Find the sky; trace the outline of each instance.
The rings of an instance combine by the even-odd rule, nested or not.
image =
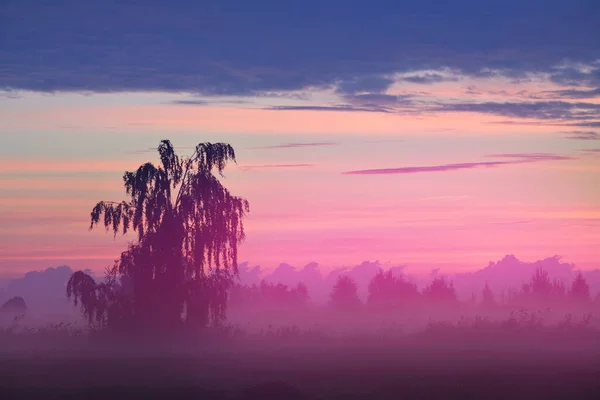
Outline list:
[[[155,150],[161,139],[170,139],[181,155],[189,155],[199,142],[228,142],[236,149],[237,164],[227,167],[223,181],[233,194],[247,198],[252,208],[246,222],[247,240],[240,246],[240,260],[269,269],[283,262],[300,266],[315,261],[327,268],[358,264],[366,260],[405,266],[408,272],[475,270],[510,253],[530,262],[558,254],[581,269],[600,268],[600,26],[600,3],[594,0],[496,1],[306,1],[294,3],[270,1],[107,1],[102,2],[3,0],[0,9],[0,274],[9,275],[60,265],[103,271],[134,236],[115,237],[101,229],[88,231],[90,212],[97,201],[126,199],[121,175],[147,161],[159,161]]]

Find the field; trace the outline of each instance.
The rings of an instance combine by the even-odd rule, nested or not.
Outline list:
[[[52,339],[36,339],[36,333],[30,331],[26,345],[2,347],[3,356],[0,362],[1,398],[133,398],[273,399],[382,399],[413,398],[442,399],[560,399],[595,398],[600,392],[600,336],[595,328],[579,326],[558,326],[542,328],[522,323],[515,326],[480,321],[465,325],[433,324],[417,334],[403,335],[388,331],[341,335],[286,329],[269,330],[250,335],[239,330],[225,329],[205,335],[202,341],[179,341],[150,347],[111,344],[105,341],[90,342],[88,337],[69,333],[67,327],[57,327],[39,334]]]

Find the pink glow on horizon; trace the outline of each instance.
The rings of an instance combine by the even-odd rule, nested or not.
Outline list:
[[[0,128],[43,138],[46,134],[58,141],[54,154],[42,144],[36,149],[0,158],[0,269],[26,268],[27,261],[55,263],[59,260],[99,271],[118,256],[132,236],[114,238],[101,228],[88,233],[89,213],[98,200],[125,200],[121,176],[147,161],[158,163],[157,153],[148,151],[163,136],[182,148],[179,153],[186,156],[195,143],[222,137],[234,145],[239,163],[226,168],[224,183],[234,194],[248,199],[252,208],[246,223],[247,242],[240,246],[240,259],[271,266],[288,261],[300,266],[314,260],[328,266],[355,264],[367,259],[424,266],[449,264],[459,268],[479,268],[512,252],[523,258],[544,258],[558,253],[578,264],[599,265],[600,190],[595,183],[600,167],[600,158],[594,156],[595,141],[567,140],[564,132],[589,129],[545,125],[546,121],[498,117],[486,114],[452,112],[422,115],[401,115],[365,112],[315,111],[278,111],[256,108],[286,104],[324,105],[337,101],[333,93],[315,93],[322,102],[281,99],[259,99],[253,108],[168,104],[175,95],[138,96],[136,102],[101,94],[96,100],[70,95],[37,98],[30,104],[16,102],[0,113]],[[426,89],[428,100],[524,101],[518,91],[539,92],[557,90],[558,86],[543,81],[518,84],[489,80],[461,81],[426,85],[404,84],[390,88],[389,95]],[[417,173],[398,175],[342,175],[346,171],[408,168]],[[538,153],[549,154],[548,159],[522,164],[502,163],[513,159],[505,154],[519,154],[526,158]],[[478,164],[496,162],[488,167],[453,170],[442,166]],[[332,146],[284,146],[280,144],[327,142]],[[464,94],[471,83],[482,95]],[[73,144],[73,151],[59,152]]]
[[[517,252],[523,255],[546,256],[545,252],[580,255],[572,258],[586,262],[593,262],[596,252],[596,244],[600,238],[594,221],[600,220],[600,210],[589,207],[577,211],[555,208],[535,211],[535,207],[516,208],[500,213],[490,206],[478,212],[474,210],[464,215],[441,210],[437,212],[426,207],[407,209],[402,213],[406,217],[390,218],[388,214],[366,210],[322,212],[318,214],[278,215],[269,216],[259,212],[251,215],[245,225],[250,236],[240,249],[242,259],[275,265],[284,261],[293,261],[302,265],[314,260],[324,263],[351,263],[366,259],[387,259],[400,263],[411,262],[460,263],[461,257],[466,265],[479,266],[506,253]],[[43,215],[15,215],[13,221],[20,221],[25,228],[0,230],[0,235],[12,234],[4,240],[6,249],[0,252],[0,260],[27,260],[29,254],[32,260],[46,259],[104,259],[93,268],[100,270],[119,254],[127,240],[131,240],[134,236],[119,237],[114,242],[111,234],[101,229],[87,233],[88,219],[83,211],[75,216],[68,214],[56,214],[53,221],[49,212],[44,226],[27,227],[27,221],[45,220]],[[56,238],[44,240],[50,246],[45,250],[39,248],[34,252],[43,254],[33,255],[29,243],[18,239],[13,235],[25,236],[34,240],[52,235]],[[544,240],[534,244],[530,240],[532,233]],[[73,243],[82,243],[76,246],[77,251],[73,251]],[[90,250],[94,257],[85,256]],[[275,227],[272,221],[279,221]],[[565,236],[572,239],[565,242]],[[464,260],[467,253],[469,260]]]
[[[201,130],[218,133],[229,133],[233,132],[262,134],[266,133],[287,134],[372,134],[397,135],[433,132],[442,132],[450,128],[459,128],[452,135],[471,134],[485,132],[489,134],[500,134],[521,133],[524,129],[518,125],[495,124],[490,122],[514,121],[509,118],[469,113],[442,113],[434,116],[420,117],[365,112],[323,111],[278,111],[262,109],[180,105],[146,105],[144,106],[89,106],[73,112],[72,106],[55,107],[51,110],[43,111],[14,111],[12,124],[8,120],[2,123],[9,129],[37,129],[52,123],[58,126],[69,124],[85,126],[90,130],[105,129],[106,126],[118,127],[119,131],[133,132],[140,131],[139,123],[146,130],[153,131],[167,129],[180,132]],[[527,126],[527,131],[533,133],[544,133],[556,131],[555,126]]]

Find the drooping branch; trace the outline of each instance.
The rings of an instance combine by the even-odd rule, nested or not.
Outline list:
[[[69,300],[73,297],[73,302],[76,307],[79,303],[83,313],[90,323],[94,318],[97,308],[97,298],[96,293],[97,285],[94,279],[90,276],[81,271],[77,271],[71,275],[71,276],[67,283],[66,289],[67,297]]]
[[[231,145],[224,143],[201,143],[196,146],[195,154],[199,173],[201,172],[210,173],[215,166],[221,176],[224,169],[228,161],[236,162],[235,157],[235,151]]]
[[[113,202],[101,201],[96,204],[91,213],[91,223],[89,229],[92,230],[95,225],[99,224],[100,220],[103,219],[103,224],[107,231],[112,228],[115,238],[121,226],[122,228],[122,233],[126,234],[130,228],[132,220],[135,214],[135,207],[130,203],[123,202],[119,203]]]
[[[169,140],[162,140],[158,148],[162,164],[162,168],[167,172],[167,176],[171,181],[173,189],[181,182],[183,168],[179,158],[175,153],[174,148]]]
[[[202,143],[197,145],[194,153],[189,159],[185,160],[181,163],[181,169],[185,165],[182,181],[180,188],[175,201],[175,207],[178,206],[182,194],[186,192],[190,180],[186,180],[193,169],[196,174],[211,174],[212,170],[216,167],[220,175],[223,176],[222,173],[228,161],[232,161],[236,164],[235,151],[231,145],[224,143],[207,143]]]

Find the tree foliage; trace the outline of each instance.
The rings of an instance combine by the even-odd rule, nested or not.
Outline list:
[[[563,301],[566,294],[566,288],[563,282],[557,280],[551,281],[550,277],[547,271],[541,268],[537,268],[531,278],[529,283],[523,285],[521,295],[523,299],[534,303],[555,302],[559,302]]]
[[[450,305],[456,303],[457,298],[453,282],[448,283],[443,277],[435,277],[432,281],[428,286],[423,289],[422,294],[424,299],[429,302],[434,303],[444,303]]]
[[[581,272],[578,272],[572,284],[569,292],[569,296],[573,301],[580,302],[590,302],[590,295],[589,286]]]
[[[493,292],[489,286],[487,282],[486,282],[484,287],[482,291],[482,301],[485,307],[486,306],[493,306],[495,303],[494,293]]]
[[[358,287],[355,281],[347,276],[343,275],[339,276],[331,292],[331,304],[333,308],[352,310],[360,306],[361,302],[358,296]]]
[[[370,306],[387,308],[400,306],[404,303],[413,302],[419,297],[419,293],[415,284],[407,281],[401,277],[393,277],[391,269],[385,272],[380,269],[370,282],[368,288],[368,297],[367,302]]]
[[[249,210],[249,204],[245,199],[231,195],[214,174],[215,169],[221,177],[228,162],[235,161],[235,150],[226,143],[199,143],[191,157],[178,157],[170,141],[164,139],[158,147],[160,162],[157,166],[149,162],[141,165],[135,172],[124,172],[123,181],[128,200],[119,202],[101,201],[92,209],[90,230],[101,224],[115,236],[133,231],[137,233],[137,240],[131,243],[107,274],[106,281],[98,285],[90,276],[78,271],[72,276],[67,287],[67,295],[73,298],[74,303],[81,302],[82,311],[88,319],[104,326],[111,317],[124,319],[126,314],[139,325],[152,324],[156,327],[173,327],[185,322],[202,327],[210,321],[217,323],[225,318],[227,299],[227,289],[237,272],[238,246],[244,239],[243,219]]]
[[[308,288],[303,282],[298,282],[294,288],[287,285],[280,283],[275,284],[262,280],[259,285],[251,285],[253,286],[238,284],[233,285],[230,289],[230,304],[238,308],[249,307],[269,308],[274,307],[302,307],[307,305],[309,299]]]

